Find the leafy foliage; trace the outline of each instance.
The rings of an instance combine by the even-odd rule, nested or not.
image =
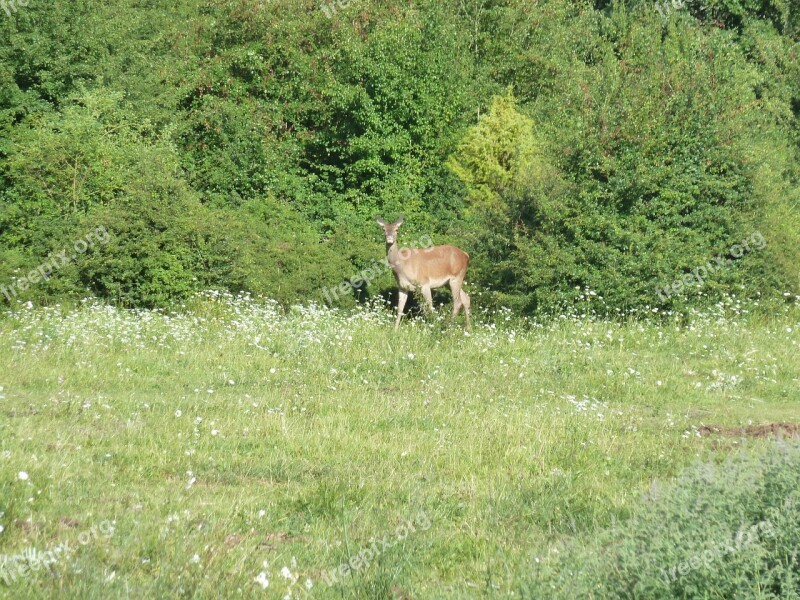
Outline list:
[[[796,550],[800,541],[800,446],[795,442],[781,442],[761,451],[757,448],[731,456],[724,464],[704,463],[688,469],[675,484],[666,489],[655,488],[650,496],[642,501],[630,519],[601,533],[588,544],[570,546],[557,556],[540,564],[526,597],[584,598],[678,598],[693,597],[794,598],[800,594],[800,566]]]
[[[98,6],[31,3],[0,20],[0,278],[9,283],[102,222],[115,230],[115,245],[96,249],[23,295],[44,300],[90,292],[125,304],[164,305],[203,285],[266,292],[288,302],[319,297],[322,287],[346,280],[382,254],[372,223],[375,214],[406,215],[408,223],[438,242],[462,244],[473,256],[469,283],[491,291],[481,299],[525,312],[554,311],[577,302],[588,290],[602,297],[605,312],[645,306],[679,309],[711,302],[724,293],[767,296],[799,291],[795,264],[800,260],[800,168],[800,66],[797,59],[798,9],[790,0],[731,0],[647,2],[480,0],[463,2],[377,3],[360,0],[323,11],[318,4],[229,0],[126,4],[115,0]],[[655,288],[677,279],[757,230],[768,241],[765,250],[748,254],[695,289],[663,299]],[[378,294],[394,284],[388,276],[376,282]]]

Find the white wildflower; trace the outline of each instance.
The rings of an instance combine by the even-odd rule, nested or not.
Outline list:
[[[262,571],[258,575],[254,580],[254,581],[262,586],[262,589],[266,589],[269,585],[269,581],[266,573]]]

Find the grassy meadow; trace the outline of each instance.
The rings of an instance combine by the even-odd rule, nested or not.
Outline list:
[[[412,319],[394,333],[390,311],[378,304],[347,313],[314,306],[283,310],[269,301],[206,292],[179,313],[121,310],[88,301],[75,308],[17,306],[0,321],[0,598],[431,598],[522,597],[536,565],[564,544],[580,545],[627,515],[655,483],[673,481],[686,466],[713,453],[720,459],[744,444],[767,444],[759,436],[737,436],[774,423],[800,423],[800,311],[796,303],[768,317],[733,299],[689,318],[651,314],[612,323],[576,313],[541,322],[515,320],[506,312],[478,315],[471,335],[447,319]]]

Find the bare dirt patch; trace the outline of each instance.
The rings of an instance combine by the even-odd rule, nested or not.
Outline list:
[[[66,528],[73,529],[79,526],[80,522],[73,518],[62,516],[59,520],[60,525]]]
[[[702,436],[718,435],[736,437],[772,438],[791,437],[800,437],[800,423],[767,423],[769,424],[752,425],[737,428],[726,427],[711,425],[704,425],[698,428],[698,432]]]

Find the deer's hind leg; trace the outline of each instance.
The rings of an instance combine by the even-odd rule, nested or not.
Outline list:
[[[469,296],[462,290],[460,291],[461,303],[464,307],[466,319],[467,326],[467,330],[471,332],[471,302]]]
[[[453,307],[452,318],[455,319],[459,313],[463,304],[463,297],[465,295],[461,288],[463,283],[463,280],[451,279],[449,283],[453,299]]]

